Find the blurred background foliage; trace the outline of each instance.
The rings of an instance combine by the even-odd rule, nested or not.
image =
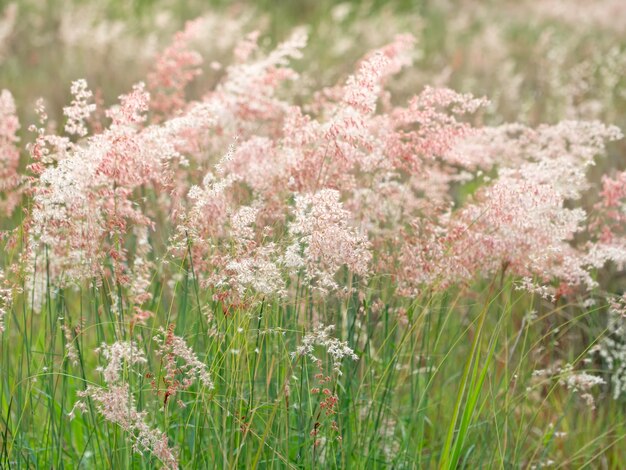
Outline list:
[[[344,2],[321,0],[233,2],[222,0],[144,0],[95,2],[83,0],[22,0],[15,2],[0,1],[3,17],[0,29],[0,86],[11,89],[23,115],[30,116],[35,98],[44,96],[54,117],[68,101],[70,80],[83,77],[110,102],[144,76],[155,54],[187,20],[200,16],[214,16],[214,31],[208,31],[202,47],[208,65],[215,60],[228,64],[234,43],[252,30],[260,30],[268,46],[286,37],[291,28],[306,24],[310,33],[310,44],[299,68],[308,72],[300,84],[299,94],[319,85],[332,85],[350,71],[354,62],[368,50],[388,42],[397,33],[410,32],[419,39],[414,66],[392,85],[398,99],[417,93],[425,84],[438,85],[489,97],[493,102],[488,122],[519,121],[534,125],[564,119],[598,119],[626,128],[626,93],[624,85],[626,65],[626,8],[621,0],[568,1],[448,0],[383,1],[379,0]]]

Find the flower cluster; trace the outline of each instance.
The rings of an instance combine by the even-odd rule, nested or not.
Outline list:
[[[40,132],[32,150],[37,177],[32,186],[34,208],[30,217],[29,263],[46,252],[50,281],[58,285],[108,277],[130,292],[129,299],[137,306],[149,299],[148,287],[155,267],[148,238],[158,219],[160,233],[170,233],[169,254],[190,257],[200,283],[242,299],[250,295],[285,296],[290,278],[303,273],[305,282],[324,296],[338,290],[342,268],[367,282],[371,274],[395,277],[399,294],[412,295],[425,287],[443,287],[505,270],[521,277],[535,277],[542,283],[561,282],[558,294],[596,286],[589,269],[624,259],[623,236],[619,231],[617,181],[605,179],[605,218],[590,225],[581,195],[591,188],[586,171],[608,142],[622,136],[618,129],[595,122],[567,121],[534,129],[520,124],[474,128],[470,118],[486,106],[488,101],[444,88],[426,87],[403,106],[393,104],[384,85],[411,63],[412,36],[399,35],[388,45],[368,53],[344,83],[318,91],[306,105],[289,104],[280,86],[300,76],[289,66],[306,44],[306,32],[300,29],[270,53],[262,53],[257,32],[243,38],[220,83],[198,100],[185,100],[185,86],[201,73],[202,57],[191,47],[204,22],[190,22],[158,60],[149,79],[148,92],[141,83],[106,112],[111,125],[79,142]],[[84,80],[73,84],[74,102],[67,110],[69,133],[85,134],[84,120],[94,109]],[[467,183],[479,187],[462,201],[455,195]],[[588,227],[589,244],[576,242]],[[594,243],[600,225],[603,236]],[[608,233],[616,233],[608,245]]]
[[[341,364],[343,359],[347,357],[353,360],[358,360],[358,356],[354,352],[347,343],[334,338],[331,334],[335,327],[331,325],[326,326],[322,325],[318,325],[313,331],[306,334],[302,339],[301,343],[292,354],[293,357],[300,356],[308,356],[313,362],[317,363],[319,359],[314,354],[315,346],[323,347],[332,361],[334,371],[341,375]]]
[[[197,76],[201,73],[200,67],[203,61],[202,56],[196,51],[190,48],[190,42],[197,37],[205,24],[202,17],[192,22],[188,22],[184,30],[177,33],[172,44],[164,50],[156,60],[154,68],[148,77],[148,86],[153,96],[151,107],[155,113],[167,116],[183,108],[185,104],[185,98],[184,94],[186,86]]]
[[[296,195],[295,204],[295,218],[289,225],[289,231],[296,241],[286,249],[285,262],[288,267],[296,268],[304,267],[307,279],[311,282],[316,282],[320,289],[334,289],[338,286],[332,277],[342,266],[347,266],[351,273],[366,275],[371,256],[367,237],[358,233],[349,226],[350,213],[341,206],[339,191],[326,189],[311,195]]]
[[[147,423],[148,413],[144,411],[138,411],[132,391],[122,375],[123,366],[131,367],[138,364],[144,364],[148,361],[142,350],[133,342],[123,342],[119,341],[110,345],[102,344],[96,351],[107,361],[107,365],[98,369],[103,375],[107,387],[101,387],[94,385],[87,386],[85,390],[78,392],[79,399],[69,414],[70,419],[75,416],[76,411],[86,412],[88,408],[85,400],[89,399],[94,402],[99,413],[108,421],[119,426],[128,433],[133,443],[133,449],[138,452],[150,452],[162,462],[166,468],[173,469],[178,468],[177,458],[174,450],[169,447],[166,434],[157,429],[152,427]]]
[[[612,178],[605,175],[602,181],[601,199],[594,207],[593,217],[591,217],[590,229],[595,236],[594,242],[589,250],[589,263],[596,267],[602,267],[607,261],[611,261],[622,271],[626,265],[626,172],[622,172]]]
[[[618,400],[626,391],[626,294],[620,298],[612,300],[609,310],[609,314],[606,334],[601,338],[600,342],[589,350],[590,359],[595,356],[600,358],[604,367],[608,372],[610,376],[610,382],[613,393],[613,398]]]
[[[601,377],[584,372],[574,372],[571,364],[566,364],[561,371],[560,382],[562,385],[566,385],[567,389],[575,393],[579,393],[581,397],[591,409],[595,409],[595,401],[591,391],[592,388],[606,383]]]
[[[174,450],[169,447],[166,434],[148,425],[146,421],[147,413],[143,411],[138,411],[133,397],[127,384],[123,384],[103,388],[88,386],[85,391],[78,394],[82,397],[89,397],[95,404],[97,410],[106,420],[119,426],[130,435],[133,443],[133,449],[138,452],[150,452],[162,462],[166,469],[178,469],[177,457]],[[74,408],[82,411],[86,411],[85,403]]]
[[[0,333],[4,332],[5,328],[4,320],[7,313],[10,310],[13,303],[13,292],[8,283],[4,273],[1,269],[0,271]]]
[[[67,118],[67,122],[65,126],[65,132],[68,134],[74,134],[80,137],[84,137],[88,132],[86,125],[86,121],[89,117],[96,109],[96,105],[88,103],[93,95],[87,84],[86,80],[82,79],[72,83],[71,92],[74,98],[70,106],[64,108],[64,114]]]
[[[7,90],[0,90],[0,212],[6,216],[10,216],[19,203],[21,198],[20,183],[22,178],[18,171],[19,161],[19,150],[17,146],[18,141],[17,132],[20,127],[19,121],[16,112],[16,107],[12,94]]]
[[[97,368],[103,375],[105,382],[109,384],[114,384],[118,382],[122,379],[122,369],[124,362],[128,367],[138,364],[146,363],[147,360],[142,350],[140,350],[134,342],[121,342],[119,341],[110,345],[103,344],[95,351],[104,359],[109,363],[104,367]]]
[[[169,398],[174,396],[180,390],[184,390],[188,388],[197,380],[208,389],[212,389],[214,385],[207,368],[206,364],[200,361],[192,349],[188,346],[183,338],[174,335],[174,326],[171,324],[167,331],[161,328],[158,335],[153,338],[158,346],[157,354],[161,357],[164,371],[162,379],[166,387],[164,394],[164,404],[168,402]],[[156,381],[152,384],[156,386]]]

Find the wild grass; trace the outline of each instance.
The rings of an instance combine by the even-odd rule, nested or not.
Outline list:
[[[326,323],[338,325],[337,337],[343,338],[359,357],[358,361],[345,360],[332,389],[338,396],[337,414],[328,418],[320,408],[321,393],[313,393],[319,368],[305,357],[292,356],[304,333],[300,325],[313,314],[304,289],[296,305],[264,301],[252,311],[235,309],[225,317],[209,292],[200,291],[191,273],[190,260],[185,260],[174,298],[167,300],[155,294],[154,316],[146,326],[131,326],[111,313],[107,285],[87,292],[58,292],[43,313],[35,314],[24,304],[14,307],[2,340],[2,463],[13,468],[76,467],[150,468],[157,463],[153,457],[132,452],[123,431],[102,419],[90,403],[87,412],[68,420],[77,393],[95,380],[93,371],[99,364],[92,351],[108,338],[138,338],[149,362],[139,371],[124,372],[139,407],[148,407],[155,422],[179,450],[182,468],[388,468],[529,467],[539,462],[553,461],[556,468],[619,467],[623,457],[624,412],[620,402],[602,398],[594,411],[550,377],[535,381],[532,372],[563,360],[579,366],[586,353],[565,337],[584,334],[600,311],[584,311],[563,303],[553,306],[515,291],[509,278],[474,287],[470,302],[466,291],[422,295],[406,307],[406,315],[399,321],[391,298],[380,311],[371,307],[367,299],[350,298],[319,313]],[[149,404],[155,394],[146,373],[159,380],[161,364],[151,351],[150,340],[159,324],[173,324],[208,366],[216,387],[212,390],[196,386],[182,392],[168,403]],[[79,334],[66,339],[60,328],[67,323],[83,325]],[[67,341],[75,342],[79,363],[72,365],[66,349]],[[216,312],[213,323],[206,323],[206,309]],[[538,312],[534,321],[522,315],[533,308]],[[339,432],[330,429],[330,420],[336,420]],[[322,353],[325,374],[330,367]]]
[[[2,234],[1,272],[13,282],[0,333],[0,468],[217,468],[318,469],[509,468],[623,468],[626,457],[626,410],[622,394],[615,399],[613,365],[596,354],[604,339],[622,340],[609,321],[610,300],[624,294],[624,275],[619,263],[589,270],[594,288],[559,292],[563,284],[536,276],[533,280],[547,285],[552,296],[529,291],[506,261],[495,271],[439,286],[448,272],[402,296],[402,270],[354,273],[343,264],[332,277],[340,287],[333,295],[322,295],[302,269],[285,277],[284,296],[251,292],[232,296],[206,279],[206,269],[219,249],[236,258],[239,245],[216,242],[198,250],[203,234],[178,233],[177,253],[172,255],[176,226],[158,191],[146,183],[129,191],[132,208],[155,222],[148,235],[150,274],[141,297],[119,278],[119,258],[140,251],[140,236],[120,229],[117,219],[105,228],[106,252],[99,276],[58,284],[58,253],[43,241],[26,264],[37,194],[37,183],[26,187],[18,210],[0,219]],[[333,2],[258,2],[253,5],[213,1],[213,25],[233,34],[198,47],[228,65],[227,53],[252,27],[265,26],[267,50],[300,23],[308,24],[312,41],[296,71],[303,72],[302,82],[285,87],[292,104],[302,106],[322,86],[344,81],[350,70],[345,64],[411,27],[419,40],[413,67],[389,85],[399,102],[432,81],[470,93],[493,95],[493,105],[476,119],[494,125],[513,119],[531,126],[563,119],[602,120],[624,128],[624,79],[619,67],[626,62],[624,33],[598,24],[575,26],[545,16],[528,23],[506,13],[520,11],[512,1],[502,11],[489,1],[476,8],[456,4],[437,6],[430,2],[349,2],[341,9]],[[154,55],[141,49],[161,49],[169,34],[208,6],[203,2],[140,0],[110,2],[105,6],[80,2],[19,3],[19,18],[40,19],[44,26],[35,32],[19,20],[5,52],[0,46],[0,84],[14,91],[22,123],[37,122],[32,109],[36,96],[46,95],[51,127],[62,121],[70,82],[80,70],[102,93],[102,102],[111,103],[149,70]],[[125,28],[96,51],[79,42],[65,45],[60,26],[70,6],[95,11],[89,21],[111,25],[124,17]],[[448,203],[456,209],[471,203],[490,182],[481,172],[473,180],[450,183]],[[623,170],[623,141],[608,145],[608,157],[588,173],[596,188],[606,169]],[[185,92],[189,102],[221,81],[223,69],[207,67]],[[102,350],[115,343],[128,345],[114,380],[105,380],[103,370],[113,362]],[[189,372],[184,352],[173,353],[175,337],[181,338],[202,366]],[[288,225],[296,217],[291,212],[273,226],[275,237],[292,235]],[[234,208],[251,204],[255,190],[236,188]],[[188,172],[195,185],[210,164],[192,159]],[[599,190],[580,199],[592,219],[598,206]],[[160,438],[175,452],[175,465],[153,449]],[[29,175],[32,153],[23,150],[18,171]],[[585,374],[605,381],[586,388],[574,382]],[[412,226],[383,241],[391,245],[403,237],[410,238]],[[557,240],[580,246],[590,232]],[[117,388],[126,391],[108,402],[97,395]],[[281,203],[290,208],[298,196],[294,190]],[[387,246],[381,242],[372,258],[378,262]],[[32,140],[25,125],[18,134],[24,143]],[[241,140],[264,132],[260,123]],[[563,198],[562,213],[578,204]],[[319,169],[313,194],[326,174]],[[45,53],[45,38],[56,46]],[[497,178],[496,163],[486,174]],[[329,174],[328,187],[340,186]],[[160,24],[158,12],[170,12]],[[205,371],[213,386],[200,378]]]

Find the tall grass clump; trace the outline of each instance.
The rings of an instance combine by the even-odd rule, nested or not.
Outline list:
[[[85,78],[67,83],[70,99],[58,109],[39,98],[32,111],[21,111],[9,89],[0,92],[0,210],[2,214],[0,289],[0,467],[33,468],[620,468],[626,434],[626,299],[620,283],[626,261],[626,172],[605,156],[623,132],[597,114],[586,120],[582,107],[547,123],[493,121],[498,102],[442,86],[416,85],[419,42],[413,34],[397,34],[356,61],[352,71],[319,76],[307,50],[329,39],[314,36],[326,26],[300,27],[273,46],[258,29],[243,32],[245,21],[230,23],[235,34],[217,41],[215,57],[207,54],[206,41],[220,22],[210,15],[190,21],[151,60],[144,78],[107,105],[108,90],[92,89]],[[335,28],[359,8],[333,9]],[[317,83],[336,74],[334,86]]]

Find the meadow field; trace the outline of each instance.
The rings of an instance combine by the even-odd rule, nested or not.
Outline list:
[[[622,0],[261,1],[191,0],[0,0],[0,468],[31,469],[456,469],[626,469],[626,98],[626,2]]]

